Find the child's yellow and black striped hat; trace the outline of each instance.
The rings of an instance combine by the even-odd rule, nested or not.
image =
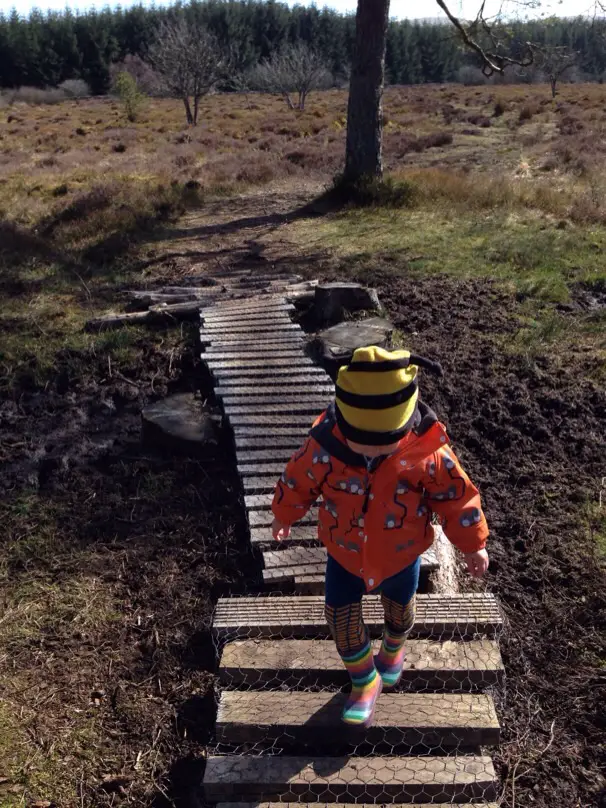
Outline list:
[[[442,375],[442,370],[439,364],[404,350],[388,351],[377,346],[356,349],[349,364],[340,368],[336,386],[336,414],[338,424],[344,436],[357,443],[376,446],[394,443],[401,439],[410,429],[416,413],[418,398],[417,374],[419,365]]]

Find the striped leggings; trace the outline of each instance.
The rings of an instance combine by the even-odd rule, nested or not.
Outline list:
[[[346,656],[354,654],[368,643],[368,632],[363,620],[362,609],[362,598],[365,593],[364,580],[348,572],[329,555],[326,573],[326,603],[325,607],[327,622],[340,654]],[[385,616],[385,624],[393,634],[407,634],[413,627],[415,616],[415,594],[418,586],[420,566],[420,557],[413,564],[385,581],[374,593],[380,593]]]

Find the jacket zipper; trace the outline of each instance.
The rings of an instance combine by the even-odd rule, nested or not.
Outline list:
[[[362,508],[362,512],[365,516],[366,514],[368,509],[370,496],[372,488],[372,485],[369,481],[369,484],[366,491],[365,497]],[[369,479],[370,480],[370,476]]]

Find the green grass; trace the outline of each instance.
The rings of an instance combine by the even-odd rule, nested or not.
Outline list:
[[[570,282],[605,278],[606,227],[596,227],[589,231],[575,227],[563,229],[534,217],[504,216],[502,210],[481,215],[449,215],[442,210],[420,209],[389,210],[372,208],[351,210],[320,220],[304,220],[293,225],[296,234],[313,248],[327,248],[352,263],[352,267],[388,257],[396,267],[398,260],[414,273],[444,273],[467,277],[488,277],[512,284],[521,295],[551,302],[562,302],[568,299]]]

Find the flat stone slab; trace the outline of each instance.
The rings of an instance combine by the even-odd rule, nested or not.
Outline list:
[[[145,443],[162,446],[177,451],[198,453],[204,445],[217,444],[220,419],[205,412],[199,397],[192,392],[174,395],[151,404],[142,411],[142,436]]]

